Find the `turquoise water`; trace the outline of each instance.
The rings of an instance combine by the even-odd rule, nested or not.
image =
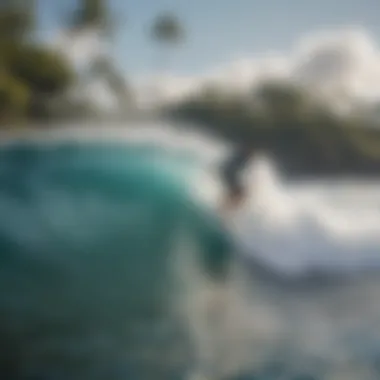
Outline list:
[[[24,376],[46,374],[51,378],[92,379],[134,378],[138,379],[165,378],[184,373],[191,364],[194,352],[184,326],[174,311],[175,297],[180,295],[171,264],[180,238],[193,243],[192,249],[183,242],[183,249],[199,256],[200,267],[205,276],[215,280],[223,278],[231,247],[224,230],[212,212],[196,200],[189,190],[188,178],[197,163],[188,156],[174,158],[167,152],[151,146],[132,146],[114,143],[53,143],[49,144],[19,143],[1,147],[0,154],[0,334],[3,343],[0,355],[1,378],[20,378]]]
[[[228,376],[209,376],[208,379],[284,380],[375,380],[379,379],[380,335],[380,281],[377,270],[369,270],[368,265],[377,255],[377,218],[369,219],[377,207],[352,206],[352,196],[345,200],[338,194],[343,206],[345,223],[321,197],[315,183],[306,189],[295,186],[288,195],[272,175],[257,188],[261,201],[258,216],[247,207],[248,216],[226,230],[210,205],[193,192],[195,184],[200,193],[208,191],[206,182],[201,182],[195,174],[202,164],[199,155],[185,153],[185,149],[164,149],[159,143],[94,142],[74,140],[70,142],[60,140],[41,143],[28,141],[2,145],[0,152],[0,379],[126,380],[187,379],[189,374],[199,372],[215,374],[221,367]],[[223,290],[224,283],[232,291],[225,325],[219,331],[214,320],[198,311],[211,284]],[[294,195],[297,191],[307,207],[299,209]],[[350,268],[350,274],[334,271],[345,264]],[[214,327],[218,339],[208,341]],[[355,186],[355,202],[362,197]],[[359,263],[367,262],[366,270],[359,270]],[[309,273],[321,263],[319,272]],[[303,269],[298,271],[284,270],[289,267]],[[232,262],[234,271],[226,273]],[[344,230],[330,227],[331,222]]]

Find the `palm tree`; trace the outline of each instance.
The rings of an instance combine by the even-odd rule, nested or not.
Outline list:
[[[182,24],[176,15],[167,12],[161,14],[157,16],[153,22],[151,29],[151,36],[152,40],[156,43],[159,49],[160,55],[158,65],[158,69],[162,73],[167,70],[168,66],[169,51],[168,50],[179,45],[185,38],[185,32]]]
[[[185,32],[182,24],[178,18],[173,14],[168,13],[164,13],[158,16],[157,16],[153,23],[151,31],[151,35],[154,42],[163,50],[170,48],[175,47],[182,43],[185,37]]]
[[[36,5],[35,0],[0,0],[0,37],[3,39],[22,39],[30,35],[34,30]]]
[[[99,39],[109,42],[109,40],[115,30],[115,18],[109,8],[109,4],[108,0],[80,0],[77,8],[71,14],[68,21],[69,30],[72,34],[73,38],[77,38],[83,32],[87,30],[93,30],[97,35]],[[116,67],[110,55],[101,53],[92,59],[89,65],[84,78],[84,82],[88,82],[96,80],[102,80],[118,101],[121,109],[126,110],[127,106],[131,106],[132,99],[129,86],[128,86],[124,77]]]
[[[73,31],[80,32],[85,29],[91,28],[95,28],[99,31],[104,32],[109,28],[111,24],[110,15],[107,5],[107,0],[81,0],[78,5],[74,12],[70,12],[68,23],[69,23],[69,28]]]
[[[120,110],[124,112],[130,110],[134,103],[132,93],[123,74],[120,72],[112,61],[109,56],[99,56],[92,64],[89,69],[89,79],[102,79],[112,93],[118,101]]]

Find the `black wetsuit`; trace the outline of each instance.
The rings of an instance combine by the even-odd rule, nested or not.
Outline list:
[[[248,149],[244,147],[236,149],[229,159],[222,165],[220,173],[222,180],[228,191],[232,195],[236,195],[241,194],[244,190],[244,186],[241,180],[241,173],[252,156],[252,152]]]

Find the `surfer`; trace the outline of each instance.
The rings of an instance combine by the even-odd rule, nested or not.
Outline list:
[[[222,268],[222,281],[212,284],[208,284],[206,319],[206,323],[208,334],[207,340],[210,346],[201,348],[208,353],[206,357],[201,359],[199,365],[199,369],[192,374],[190,380],[200,380],[220,378],[224,378],[225,366],[231,353],[230,346],[224,344],[224,339],[231,337],[233,333],[229,330],[230,306],[231,296],[226,281],[231,274],[230,256],[233,243],[230,239],[230,234],[226,231],[223,235],[232,244],[228,244],[228,250],[224,251],[224,255],[220,255],[222,251],[216,248],[215,255],[209,257],[212,268]],[[222,229],[228,224],[230,213],[240,207],[247,197],[248,191],[247,186],[243,180],[243,171],[256,153],[255,146],[251,143],[240,143],[222,164],[217,167],[217,175],[221,180],[224,192],[221,204],[221,214],[224,221]]]
[[[235,149],[231,156],[223,163],[220,169],[220,176],[225,190],[225,194],[222,203],[222,213],[225,214],[239,207],[245,200],[247,196],[247,190],[242,177],[242,173],[255,154],[255,146],[251,143],[245,143],[239,145],[237,149]]]

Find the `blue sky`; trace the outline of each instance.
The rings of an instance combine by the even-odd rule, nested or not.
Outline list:
[[[111,6],[120,18],[120,26],[113,45],[113,52],[122,68],[132,75],[142,75],[153,70],[157,61],[157,53],[147,35],[147,30],[153,17],[161,11],[169,10],[178,14],[186,28],[188,35],[186,44],[177,51],[173,57],[173,71],[179,74],[190,75],[209,70],[227,61],[258,55],[271,51],[287,51],[303,36],[321,30],[352,26],[365,27],[376,39],[380,38],[380,25],[379,21],[380,7],[380,0],[200,0],[110,0]],[[48,33],[56,28],[59,20],[76,0],[40,0],[40,16],[43,32]]]

